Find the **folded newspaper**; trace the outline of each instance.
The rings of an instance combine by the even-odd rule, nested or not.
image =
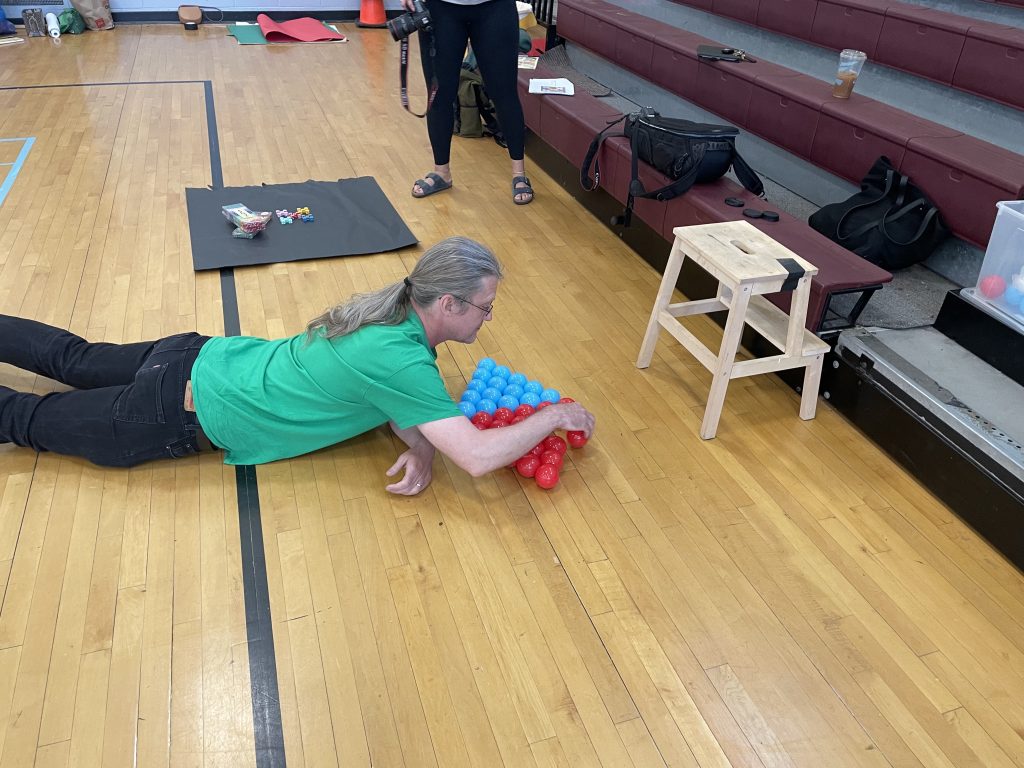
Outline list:
[[[572,82],[565,78],[541,79],[535,78],[531,78],[529,84],[529,93],[537,94],[558,95],[563,95],[574,96],[574,87]]]

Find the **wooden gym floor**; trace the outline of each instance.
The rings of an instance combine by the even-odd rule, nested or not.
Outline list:
[[[219,162],[227,186],[373,175],[425,246],[454,233],[479,238],[497,250],[507,269],[493,319],[474,346],[440,348],[438,360],[454,394],[485,353],[562,388],[598,414],[598,433],[570,462],[558,488],[547,493],[503,470],[476,481],[439,458],[433,486],[418,498],[392,498],[382,490],[398,447],[381,430],[315,455],[260,467],[247,480],[212,456],[109,472],[76,460],[0,446],[0,767],[79,766],[451,766],[803,766],[1024,766],[1024,578],[822,400],[814,422],[797,419],[797,396],[770,376],[733,382],[717,440],[703,443],[697,434],[710,376],[665,334],[647,372],[633,367],[659,276],[535,169],[536,203],[512,205],[506,156],[489,139],[454,142],[455,191],[417,202],[408,195],[412,180],[431,168],[424,125],[399,109],[396,47],[385,32],[344,27],[352,41],[343,45],[241,47],[214,25],[192,34],[171,26],[130,26],[0,49],[0,139],[35,139],[0,209],[0,310],[67,326],[93,340],[134,341],[186,330],[224,333],[225,298],[234,286],[243,334],[290,335],[330,303],[405,275],[419,251],[239,269],[229,276],[192,272],[183,188],[210,184]],[[44,392],[55,385],[0,365],[0,384]],[[0,184],[26,143],[7,140],[0,149]],[[211,157],[206,80],[214,103],[219,150]],[[706,339],[721,331],[704,322],[695,325]],[[261,532],[265,565],[252,550]]]

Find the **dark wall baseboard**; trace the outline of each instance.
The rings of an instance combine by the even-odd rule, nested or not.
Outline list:
[[[276,21],[286,21],[301,18],[311,18],[331,22],[354,23],[359,17],[359,10],[326,10],[321,8],[311,10],[279,9],[268,11],[255,11],[224,10],[222,16],[216,12],[205,14],[204,24],[233,23],[247,21],[255,22],[258,13],[266,13]],[[112,15],[115,24],[132,24],[179,23],[177,10],[152,11],[114,11]],[[390,19],[402,14],[404,10],[388,10],[385,15]],[[23,24],[22,18],[10,18],[13,23]]]

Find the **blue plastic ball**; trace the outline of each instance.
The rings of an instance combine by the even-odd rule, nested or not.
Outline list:
[[[507,382],[505,378],[497,376],[492,376],[488,381],[488,386],[498,389],[499,391],[503,390],[507,386]]]
[[[510,383],[503,391],[503,394],[519,399],[523,393],[523,388],[519,385]]]
[[[494,387],[486,387],[481,393],[481,398],[497,402],[502,395],[501,389]]]
[[[486,382],[490,378],[490,374],[488,370],[480,368],[476,368],[471,378],[481,380]]]
[[[485,357],[480,360],[477,365],[479,369],[489,370],[494,368],[496,364],[494,360],[489,357]]]
[[[497,401],[499,406],[514,410],[519,407],[520,403],[516,397],[504,395]]]
[[[475,414],[477,410],[476,406],[472,403],[463,400],[457,405],[462,412],[467,418],[472,418]]]
[[[1011,308],[1016,309],[1024,308],[1024,294],[1022,292],[1012,285],[1007,285],[1002,297],[1002,298]]]
[[[527,404],[535,408],[541,402],[540,395],[532,391],[527,391],[522,394],[520,398],[520,404]]]
[[[467,385],[467,389],[474,390],[478,392],[482,392],[487,386],[485,381],[478,378],[473,378]]]
[[[541,401],[547,401],[553,403],[557,403],[560,399],[561,395],[557,390],[553,389],[545,389],[541,394]]]
[[[524,390],[528,392],[533,392],[539,395],[544,391],[544,388],[540,381],[535,380],[531,380],[524,386]]]
[[[477,403],[481,398],[480,392],[472,389],[468,389],[462,394],[461,401],[473,404]]]
[[[504,366],[495,366],[493,369],[493,375],[503,377],[501,378],[507,379],[511,373],[508,367]]]
[[[514,384],[523,387],[525,387],[527,380],[526,376],[524,374],[516,372],[511,374],[508,378],[508,382],[510,385]]]
[[[497,407],[494,401],[485,398],[480,400],[477,404],[477,411],[484,411],[492,416]]]

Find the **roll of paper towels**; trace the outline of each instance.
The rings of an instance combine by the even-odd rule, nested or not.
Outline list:
[[[60,31],[58,19],[54,13],[46,13],[45,19],[49,36],[56,39],[60,37]]]

